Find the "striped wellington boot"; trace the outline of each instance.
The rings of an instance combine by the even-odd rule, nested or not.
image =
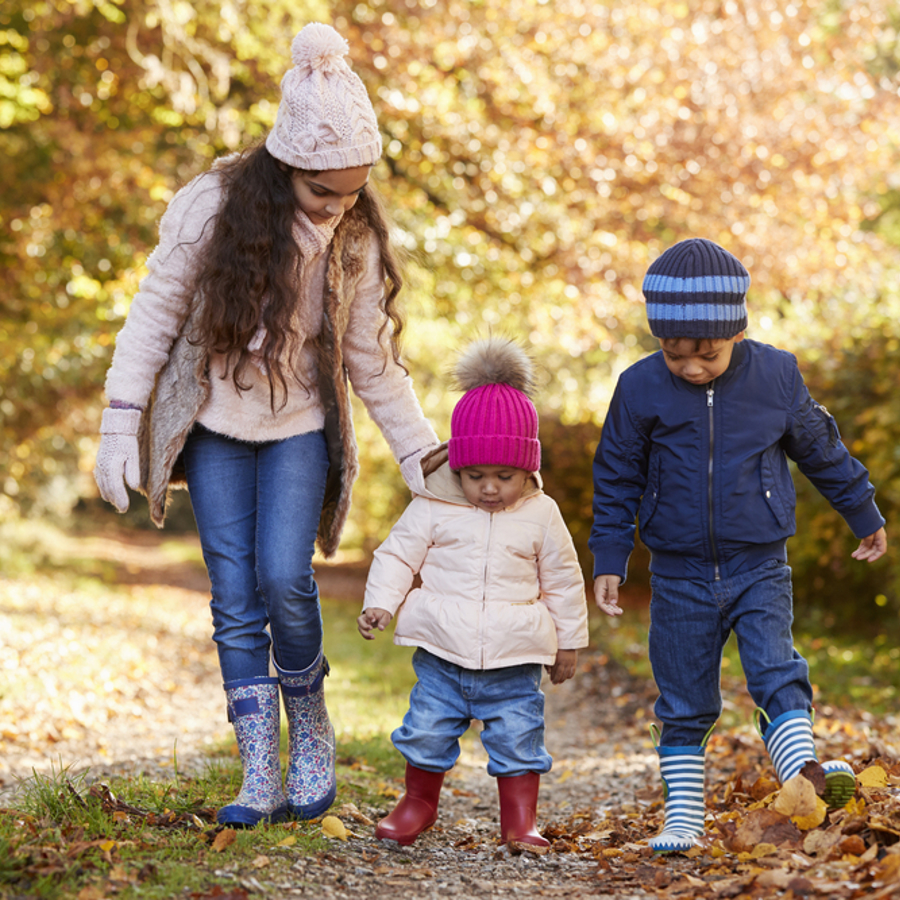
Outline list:
[[[779,782],[783,784],[799,773],[805,763],[809,761],[818,761],[813,735],[812,716],[804,710],[787,711],[771,721],[763,710],[758,708],[755,713],[756,726],[771,757]],[[823,799],[830,808],[842,808],[856,792],[855,774],[849,764],[841,760],[831,760],[822,763],[826,785]],[[763,718],[767,724],[764,730],[762,724]]]
[[[664,826],[661,833],[648,841],[650,847],[657,853],[684,852],[693,847],[704,831],[705,813],[704,791],[706,742],[712,729],[708,732],[700,746],[686,747],[658,746],[658,732],[655,727],[650,729],[655,739],[663,785],[665,802]]]

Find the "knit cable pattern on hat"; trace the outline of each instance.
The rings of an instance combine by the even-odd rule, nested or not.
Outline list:
[[[749,273],[737,258],[712,241],[696,238],[679,242],[664,252],[649,268],[643,283],[647,312],[651,333],[658,338],[729,339],[747,328],[746,294],[750,284]]]
[[[375,164],[381,156],[382,144],[375,113],[363,84],[344,59],[349,49],[346,40],[327,24],[311,23],[299,31],[292,44],[293,66],[282,79],[282,97],[275,124],[266,141],[266,146],[272,156],[293,167],[309,171],[327,171]]]

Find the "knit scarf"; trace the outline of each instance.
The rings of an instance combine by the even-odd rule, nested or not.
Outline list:
[[[309,261],[319,256],[326,251],[332,240],[336,229],[341,220],[340,215],[320,224],[314,224],[303,211],[299,210],[294,219],[292,230],[292,237],[300,252],[297,278],[298,296],[305,279],[305,273]],[[265,341],[267,330],[261,322],[254,336],[248,345],[248,349],[253,355],[253,362],[264,376],[268,373],[265,363],[259,352]]]

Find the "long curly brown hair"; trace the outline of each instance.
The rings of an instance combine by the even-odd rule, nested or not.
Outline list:
[[[300,251],[292,237],[292,223],[298,207],[291,180],[292,170],[280,164],[262,144],[221,162],[216,169],[224,183],[224,199],[215,221],[195,282],[195,293],[205,297],[204,309],[191,343],[226,357],[226,367],[238,392],[250,389],[242,377],[252,358],[248,346],[262,324],[267,334],[259,351],[269,382],[272,413],[286,405],[289,381],[308,391],[293,366],[297,343],[289,339],[294,335],[293,315],[298,299],[296,280],[301,262]],[[381,304],[387,318],[379,334],[389,327],[392,359],[399,364],[399,337],[404,325],[395,300],[403,284],[399,261],[390,241],[387,216],[373,187],[368,184],[355,205],[378,240],[386,290]]]

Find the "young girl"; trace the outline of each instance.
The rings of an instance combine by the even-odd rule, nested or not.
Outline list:
[[[396,347],[401,324],[395,303],[401,280],[384,216],[368,178],[382,151],[377,121],[363,85],[344,60],[348,44],[328,25],[309,24],[296,36],[292,48],[294,66],[284,77],[276,124],[263,145],[219,162],[176,194],[160,224],[160,240],[119,337],[105,389],[110,403],[103,415],[95,476],[101,495],[123,513],[130,502],[123,482],[146,493],[154,523],[163,525],[168,485],[186,479],[211,583],[213,623],[230,720],[234,725],[245,777],[238,797],[217,813],[220,824],[239,825],[322,814],[335,797],[334,735],[324,703],[323,680],[328,671],[317,588],[311,563],[316,538],[326,556],[335,552],[348,510],[357,461],[346,375],[406,471],[438,440],[422,413]],[[279,684],[289,722],[289,765],[283,786],[279,758]],[[270,648],[277,677],[269,677]]]
[[[588,645],[587,611],[582,574],[571,538],[556,503],[541,491],[537,412],[526,394],[532,384],[530,362],[513,342],[492,339],[473,345],[459,362],[456,375],[464,394],[452,413],[450,442],[425,455],[411,487],[416,496],[373,557],[358,629],[369,640],[397,614],[394,643],[418,647],[412,659],[417,679],[402,726],[392,733],[393,744],[406,759],[406,793],[396,808],[376,827],[376,837],[408,845],[435,822],[443,777],[459,756],[458,740],[474,718],[483,721],[481,740],[489,756],[488,773],[498,778],[502,843],[538,852],[549,845],[534,827],[540,775],[550,770],[552,760],[545,749],[541,666],[545,664],[555,685],[574,675],[578,649]],[[421,575],[421,586],[410,591],[415,574]]]

